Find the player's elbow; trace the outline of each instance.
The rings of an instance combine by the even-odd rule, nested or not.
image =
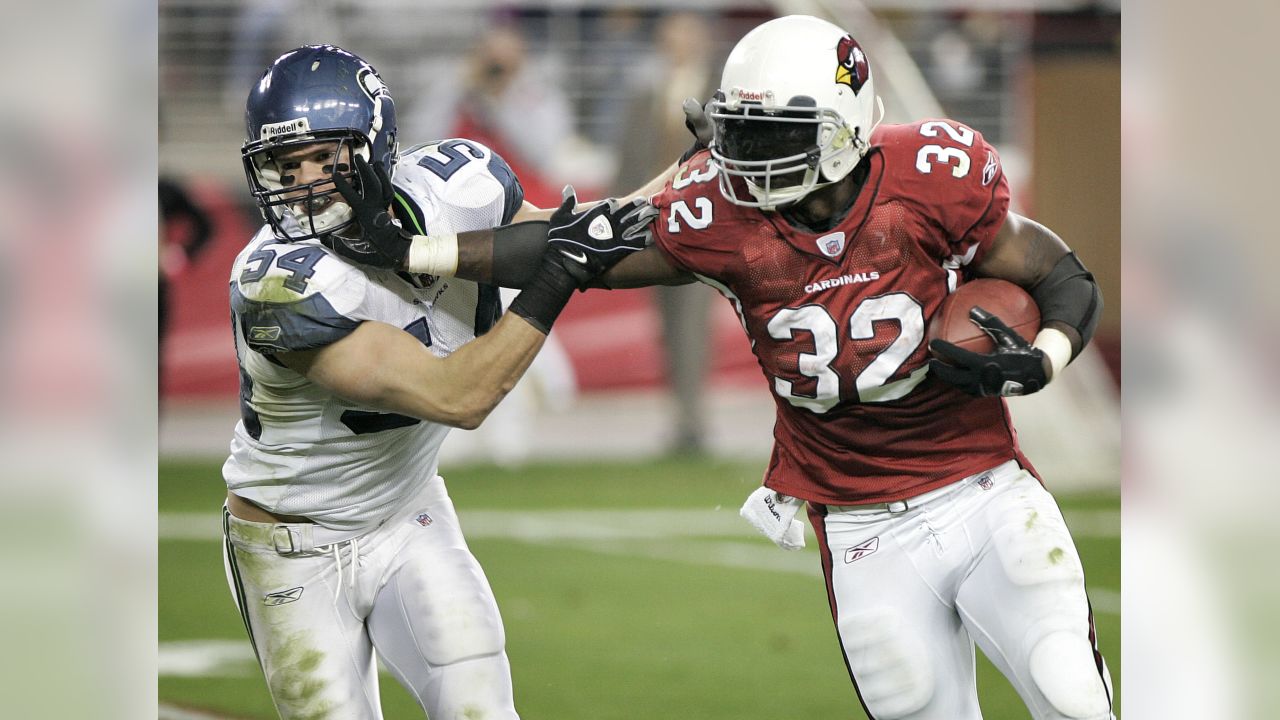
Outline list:
[[[453,427],[468,430],[477,429],[497,406],[511,388],[504,385],[496,387],[473,387],[450,404],[440,421]]]
[[[480,409],[464,410],[460,411],[454,415],[445,423],[451,426],[465,430],[473,430],[478,428],[488,416],[490,410]]]

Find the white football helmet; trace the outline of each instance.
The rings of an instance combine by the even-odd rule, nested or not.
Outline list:
[[[869,63],[861,47],[846,30],[814,16],[782,16],[756,27],[738,42],[726,60],[720,89],[709,108],[715,132],[709,150],[718,169],[721,192],[733,204],[770,210],[798,200],[817,188],[843,179],[867,152],[877,103]],[[743,179],[751,197],[743,197],[734,179]]]

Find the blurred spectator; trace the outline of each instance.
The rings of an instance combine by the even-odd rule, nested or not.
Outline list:
[[[581,172],[583,166],[565,167],[581,154],[592,155],[590,146],[576,136],[571,105],[555,81],[556,73],[545,72],[530,60],[524,37],[512,26],[498,26],[479,38],[459,72],[436,71],[435,86],[410,112],[407,125],[428,138],[466,137],[487,145],[506,160],[520,179],[528,201],[542,208],[559,206],[561,182],[583,178],[578,197],[589,197],[600,182]]]
[[[579,117],[584,132],[592,141],[609,148],[616,148],[626,129],[632,87],[650,75],[655,58],[650,14],[633,7],[620,7],[607,10],[601,14],[584,17],[581,22],[583,39],[579,53],[574,56],[575,70],[580,78],[577,85]]]
[[[680,12],[663,17],[656,30],[657,55],[647,71],[637,75],[618,148],[619,168],[612,192],[626,193],[653,177],[683,153],[691,143],[681,106],[686,97],[696,97],[705,102],[717,88],[716,65],[709,53],[712,43],[704,16],[691,12]],[[715,294],[700,282],[687,285],[653,288],[662,323],[667,373],[675,401],[673,452],[694,453],[703,451],[705,445],[703,388],[706,374],[710,300]]]
[[[158,178],[161,243],[158,288],[158,338],[157,365],[158,379],[162,384],[164,377],[165,338],[170,314],[170,282],[179,277],[185,269],[207,246],[212,235],[213,225],[208,214],[194,202],[181,184],[173,179],[162,176]]]

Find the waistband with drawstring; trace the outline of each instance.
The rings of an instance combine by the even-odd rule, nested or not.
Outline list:
[[[337,570],[337,584],[334,597],[335,604],[340,597],[344,573],[340,547],[347,543],[351,549],[349,587],[354,591],[359,563],[359,539],[370,532],[372,528],[353,530],[335,530],[312,523],[264,523],[242,519],[227,512],[227,529],[232,543],[239,546],[270,549],[282,556],[305,556],[331,553]]]

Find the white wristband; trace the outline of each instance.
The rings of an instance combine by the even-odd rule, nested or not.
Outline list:
[[[417,274],[427,274],[441,276],[452,276],[456,273],[458,262],[458,245],[456,233],[441,233],[433,236],[415,235],[411,242],[408,255],[408,271]]]
[[[1050,361],[1052,371],[1048,381],[1053,381],[1072,359],[1072,346],[1068,337],[1061,331],[1051,328],[1046,328],[1039,331],[1032,345],[1043,351]]]

